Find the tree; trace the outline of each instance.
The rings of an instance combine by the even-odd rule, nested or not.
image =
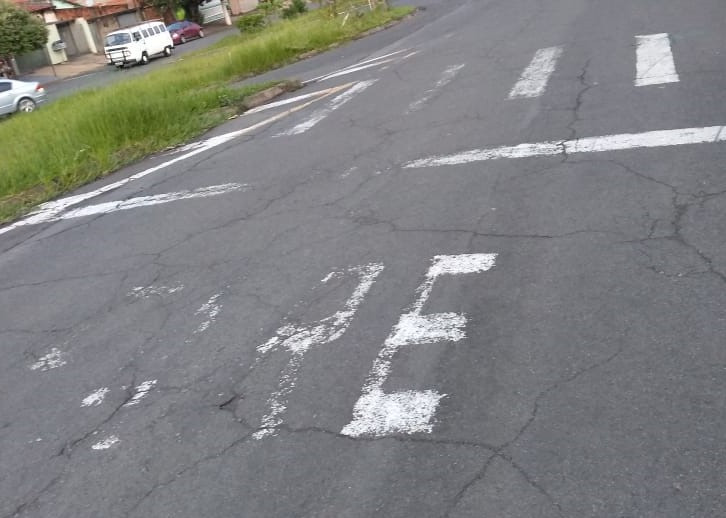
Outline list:
[[[42,48],[48,38],[48,33],[44,23],[23,9],[4,1],[0,0],[0,59],[8,63],[13,55],[23,53]]]

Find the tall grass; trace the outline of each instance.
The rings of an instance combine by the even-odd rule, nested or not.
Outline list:
[[[33,113],[16,116],[0,123],[0,221],[6,221],[34,205],[95,179],[151,153],[186,141],[225,119],[230,114],[229,107],[265,85],[236,90],[228,85],[232,80],[255,75],[290,62],[307,52],[323,49],[333,44],[351,39],[365,31],[406,15],[411,8],[396,8],[369,13],[352,19],[342,27],[339,19],[330,19],[320,10],[289,20],[281,21],[258,33],[227,38],[215,47],[189,55],[171,65],[137,78],[126,80],[105,88],[84,91],[57,101]]]

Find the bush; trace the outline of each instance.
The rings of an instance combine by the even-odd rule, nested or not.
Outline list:
[[[307,5],[305,0],[292,0],[291,4],[282,11],[282,16],[287,19],[292,18],[307,11]]]
[[[266,19],[264,14],[260,13],[253,13],[240,17],[237,21],[237,25],[241,32],[255,32],[260,30],[264,28],[266,24]]]

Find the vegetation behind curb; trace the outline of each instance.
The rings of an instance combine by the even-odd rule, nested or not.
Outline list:
[[[386,10],[378,10],[352,20],[342,27],[339,19],[329,19],[322,10],[306,13],[292,19],[281,21],[256,33],[227,38],[212,49],[185,56],[173,65],[105,88],[88,90],[59,100],[33,113],[16,116],[0,123],[0,140],[5,148],[0,166],[0,222],[16,217],[33,206],[107,174],[152,153],[187,141],[236,113],[244,98],[267,88],[270,84],[233,88],[230,82],[262,73],[293,61],[306,54],[354,38],[371,29],[404,17],[413,10],[407,6]]]

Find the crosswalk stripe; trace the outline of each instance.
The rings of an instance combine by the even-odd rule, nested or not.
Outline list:
[[[545,91],[550,78],[563,51],[561,46],[539,49],[535,54],[531,62],[524,71],[520,78],[511,91],[509,95],[509,99],[522,98],[532,98],[541,96]]]
[[[636,36],[637,46],[636,56],[637,60],[635,86],[643,86],[668,83],[679,82],[679,77],[676,71],[668,33],[655,34]]]

